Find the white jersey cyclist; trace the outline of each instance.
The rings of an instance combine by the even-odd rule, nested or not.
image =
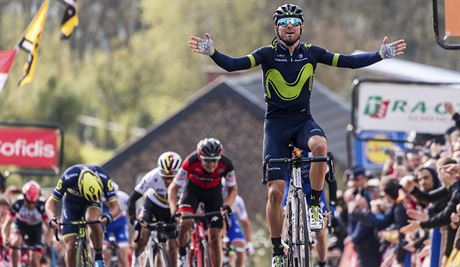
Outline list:
[[[247,220],[248,218],[248,214],[247,212],[245,203],[243,199],[240,195],[237,195],[235,201],[232,206],[232,213],[234,213],[238,219],[239,220]]]
[[[169,208],[168,199],[167,192],[168,194],[168,189],[164,180],[161,175],[161,169],[158,167],[144,175],[140,182],[135,188],[138,193],[144,195],[147,191],[147,198],[151,201],[158,206],[162,208]]]
[[[180,155],[171,151],[162,153],[158,160],[157,167],[145,174],[130,196],[128,202],[128,214],[133,225],[136,231],[141,231],[140,238],[133,248],[132,266],[139,267],[139,257],[143,251],[149,239],[150,233],[149,229],[141,228],[137,220],[147,223],[151,223],[155,221],[162,221],[168,223],[173,223],[174,219],[171,215],[168,202],[168,187],[177,173],[182,163]],[[168,251],[170,258],[175,258],[175,240],[177,236],[175,229],[166,233],[167,237]],[[136,213],[136,201],[147,193],[147,197],[138,215]]]

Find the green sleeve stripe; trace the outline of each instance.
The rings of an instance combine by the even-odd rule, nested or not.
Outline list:
[[[256,62],[255,59],[253,55],[248,55],[249,61],[250,59],[251,67],[252,68],[256,66]]]
[[[340,56],[340,54],[336,53],[335,53],[333,57],[332,64],[332,66],[336,67]]]

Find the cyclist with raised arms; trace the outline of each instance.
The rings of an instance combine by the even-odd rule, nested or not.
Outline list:
[[[32,249],[32,257],[29,265],[38,267],[40,264],[40,260],[42,248],[43,222],[48,222],[48,217],[45,212],[45,204],[44,199],[41,198],[41,189],[39,184],[34,181],[29,181],[22,186],[22,194],[12,205],[5,221],[2,227],[2,236],[5,237],[4,242],[8,243],[15,247],[19,247],[25,244]],[[19,249],[12,249],[12,266],[14,267],[18,266],[19,258]],[[13,223],[13,235],[10,237],[10,230]]]
[[[331,52],[318,46],[304,43],[299,40],[304,28],[304,14],[301,8],[292,4],[286,4],[279,7],[273,15],[274,29],[276,36],[271,45],[259,48],[250,54],[239,58],[230,57],[216,50],[211,35],[206,32],[205,39],[195,36],[191,36],[188,43],[190,48],[195,52],[210,56],[217,65],[228,71],[234,71],[247,69],[261,65],[263,72],[265,92],[265,98],[267,105],[264,127],[264,159],[268,154],[273,158],[283,158],[290,157],[288,146],[290,141],[303,150],[310,150],[314,156],[326,156],[327,146],[325,134],[319,125],[313,120],[310,109],[310,101],[314,72],[318,63],[345,68],[358,68],[370,65],[386,58],[402,55],[406,47],[404,39],[389,43],[387,37],[384,38],[379,50],[375,52],[355,55],[343,55]],[[281,236],[283,217],[282,201],[286,174],[289,167],[285,164],[272,164],[268,170],[268,198],[266,212],[268,224],[273,246],[273,255],[272,266],[284,266],[284,254],[281,242]],[[323,222],[319,203],[322,192],[326,167],[326,163],[312,163],[310,172],[312,192],[311,197],[310,217],[311,230],[322,230]]]
[[[171,215],[168,200],[168,188],[181,166],[182,162],[180,155],[174,152],[164,152],[159,156],[157,167],[153,169],[143,176],[140,182],[135,188],[128,201],[128,213],[131,221],[137,231],[141,228],[140,239],[134,245],[132,267],[139,267],[139,258],[148,242],[150,235],[150,229],[141,226],[141,224],[147,223],[151,223],[155,221],[162,221],[166,223],[170,223],[175,222]],[[177,243],[176,239],[177,235],[176,231],[167,232],[168,237],[167,246],[172,266],[176,266],[177,262]],[[147,197],[140,212],[139,219],[136,218],[136,201],[142,197],[148,191]]]
[[[49,224],[53,228],[59,227],[60,223],[68,223],[82,220],[83,218],[87,221],[95,221],[99,220],[103,224],[107,224],[111,222],[113,217],[116,217],[120,211],[116,194],[109,175],[101,167],[93,165],[73,165],[64,172],[45,204],[46,212],[51,219]],[[76,238],[79,233],[79,227],[74,225],[64,225],[60,227],[62,234],[66,249],[65,260],[67,267],[72,267],[76,266]],[[95,252],[95,267],[103,267],[104,263],[102,254],[103,238],[103,229],[101,224],[89,224],[90,232],[89,236]],[[105,197],[110,213],[102,213],[102,198]],[[58,203],[63,197],[62,206],[61,219],[57,219],[58,211]]]
[[[178,199],[177,195],[177,191],[183,187],[183,192],[179,204],[179,212],[183,215],[193,215],[197,210],[199,203],[204,203],[204,208],[206,213],[220,211],[224,207],[230,207],[237,195],[237,185],[233,165],[230,159],[223,155],[223,147],[219,140],[212,138],[204,138],[197,145],[196,151],[189,155],[184,161],[172,184],[169,188],[168,196],[171,212],[172,214],[176,213]],[[222,236],[223,220],[222,216],[213,216],[209,223],[208,235],[211,257],[214,266],[222,266]],[[191,220],[181,220],[178,240],[179,244],[180,266],[186,266],[186,246],[188,243],[188,235],[193,223]],[[226,183],[229,188],[227,197],[223,199],[221,180],[223,177],[226,181]]]

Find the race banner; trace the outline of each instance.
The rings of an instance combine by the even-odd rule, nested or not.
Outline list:
[[[366,169],[376,169],[381,170],[385,162],[397,151],[404,151],[404,142],[398,142],[384,141],[387,140],[402,140],[406,139],[406,133],[402,132],[369,131],[363,131],[358,134],[359,138],[354,141],[354,166],[361,166]],[[366,140],[368,141],[362,141],[362,139]]]
[[[451,114],[447,112],[444,106],[444,102],[451,102],[456,112],[460,112],[460,83],[452,85],[440,84],[404,83],[380,82],[364,82],[358,85],[359,92],[358,101],[358,107],[355,111],[357,122],[356,127],[362,130],[379,130],[395,132],[409,132],[414,131],[424,133],[441,134],[454,125]]]
[[[0,128],[0,166],[14,166],[24,168],[55,169],[59,166],[58,148],[59,130],[55,129],[23,128],[8,127],[6,128]]]

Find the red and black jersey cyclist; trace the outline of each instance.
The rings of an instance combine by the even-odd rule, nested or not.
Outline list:
[[[22,195],[12,204],[6,219],[2,227],[2,235],[4,238],[4,243],[10,244],[14,247],[19,247],[25,244],[32,248],[32,257],[29,265],[39,267],[42,248],[43,222],[48,222],[48,218],[45,212],[45,203],[41,197],[41,189],[38,183],[34,181],[28,181],[22,188]],[[12,249],[12,266],[14,267],[18,266],[19,256],[18,249]],[[13,235],[10,236],[10,230],[12,224],[13,226]]]
[[[299,149],[312,151],[313,156],[326,156],[327,148],[327,143],[325,134],[319,125],[314,121],[310,109],[310,101],[315,69],[319,63],[336,67],[349,68],[360,68],[373,64],[386,58],[402,55],[407,46],[403,39],[389,44],[387,36],[384,38],[379,50],[374,52],[355,55],[343,55],[336,53],[332,53],[321,47],[301,42],[300,37],[305,27],[304,22],[304,14],[301,8],[292,4],[284,4],[275,11],[273,16],[274,30],[276,36],[271,45],[261,47],[248,55],[236,58],[228,56],[215,49],[211,35],[206,32],[205,39],[192,35],[188,43],[190,48],[195,52],[207,55],[219,66],[228,71],[236,71],[252,68],[260,65],[262,69],[267,106],[264,125],[264,146],[263,151],[264,157],[269,155],[273,158],[283,158],[290,157],[288,145],[291,141]],[[273,257],[272,266],[284,266],[283,249],[281,242],[281,234],[283,218],[282,202],[285,179],[288,169],[287,164],[273,164],[268,170],[268,183],[267,220],[273,245]],[[317,231],[323,228],[323,220],[319,204],[320,197],[322,193],[326,168],[326,163],[312,163],[310,171],[312,194],[311,193],[310,228]]]
[[[205,212],[212,212],[219,211],[226,206],[230,207],[234,201],[237,195],[237,185],[233,165],[230,159],[223,155],[222,156],[223,148],[219,140],[212,138],[205,138],[198,143],[196,151],[186,158],[168,191],[168,197],[171,214],[175,214],[178,200],[177,193],[180,187],[183,187],[183,192],[179,204],[179,213],[186,215],[194,214],[196,211],[200,202],[204,204]],[[213,217],[209,224],[208,235],[213,266],[222,266],[222,237],[223,219],[220,215],[217,219]],[[187,236],[192,224],[191,220],[181,220],[178,240],[179,246],[180,266],[185,266],[186,250],[185,248],[188,243]],[[222,188],[221,181],[223,177],[230,189],[225,200],[222,195]]]
[[[68,223],[84,219],[87,221],[99,221],[106,225],[111,222],[113,217],[117,217],[120,212],[118,201],[110,176],[101,167],[93,165],[73,165],[66,170],[53,190],[45,205],[46,211],[50,218],[50,226],[55,227],[59,227],[60,220],[57,218],[58,212],[58,203],[63,198],[61,217],[63,223]],[[74,225],[62,225],[61,230],[66,248],[65,261],[67,267],[74,267],[79,259],[76,259],[76,246],[75,248],[76,237],[79,233],[79,227]],[[103,235],[103,229],[101,224],[89,224],[89,235],[95,254],[95,267],[104,267],[104,262],[102,257]],[[103,213],[102,208],[102,200],[103,196],[110,211],[107,213]]]

